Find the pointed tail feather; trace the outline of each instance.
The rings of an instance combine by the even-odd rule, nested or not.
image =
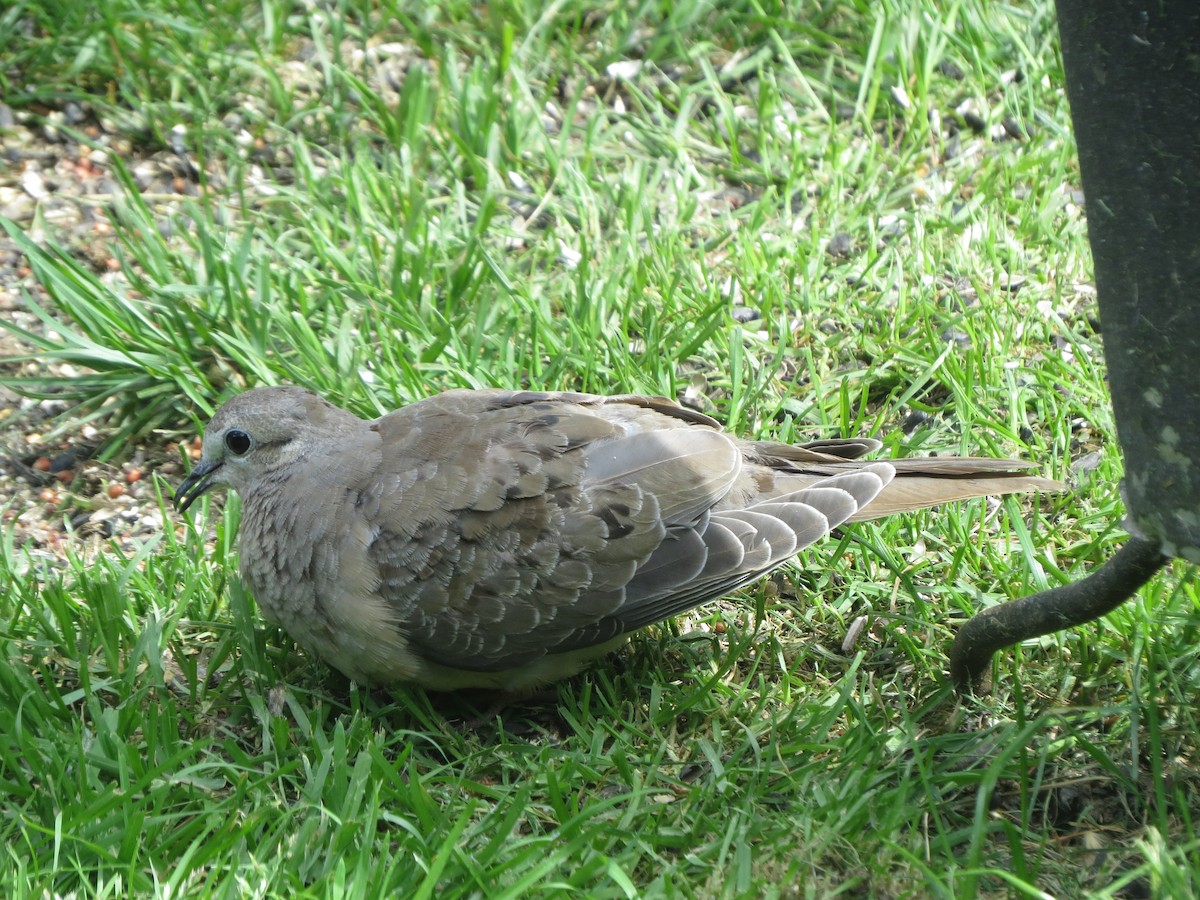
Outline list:
[[[769,445],[770,456],[763,452],[763,445],[756,445],[751,461],[764,467],[758,470],[757,485],[765,500],[827,483],[831,477],[862,470],[881,462],[895,469],[895,475],[875,497],[864,504],[845,521],[858,522],[975,497],[1026,492],[1057,492],[1066,488],[1061,482],[1027,473],[1035,465],[1027,461],[969,457],[934,457],[865,461],[852,458],[852,452],[840,458],[823,452],[818,458],[809,447],[786,458],[776,445]]]
[[[848,520],[863,521],[969,498],[1025,492],[1058,492],[1066,488],[1061,482],[1025,473],[1034,464],[1023,461],[964,457],[932,457],[889,460],[896,470],[896,476],[872,502]]]

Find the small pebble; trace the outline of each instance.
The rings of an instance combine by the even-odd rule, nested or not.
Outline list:
[[[901,425],[901,429],[905,434],[910,435],[919,428],[932,421],[933,417],[929,414],[920,410],[912,410]]]
[[[108,496],[112,499],[116,499],[125,494],[125,489],[124,485],[117,481],[109,482],[107,489]]]
[[[844,259],[848,258],[852,255],[854,248],[854,239],[849,233],[843,232],[837,232],[830,240],[826,247],[826,253],[833,258]]]
[[[69,449],[53,457],[50,462],[50,471],[57,473],[72,470],[78,464],[81,455],[77,449]]]

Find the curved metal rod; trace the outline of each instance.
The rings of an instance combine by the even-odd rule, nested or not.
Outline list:
[[[1105,564],[1080,581],[1011,601],[979,612],[960,628],[949,651],[950,674],[959,693],[970,693],[980,682],[996,651],[1016,643],[1088,622],[1109,612],[1129,598],[1167,562],[1159,542],[1132,537]]]

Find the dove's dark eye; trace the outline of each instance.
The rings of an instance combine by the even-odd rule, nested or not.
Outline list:
[[[227,432],[224,439],[225,445],[230,452],[236,456],[241,456],[248,452],[252,445],[252,439],[249,434],[240,430],[234,429]]]

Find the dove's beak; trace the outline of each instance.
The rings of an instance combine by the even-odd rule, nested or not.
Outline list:
[[[177,511],[184,512],[201,496],[214,486],[211,477],[222,465],[222,461],[201,461],[182,481],[175,493],[174,502]]]

